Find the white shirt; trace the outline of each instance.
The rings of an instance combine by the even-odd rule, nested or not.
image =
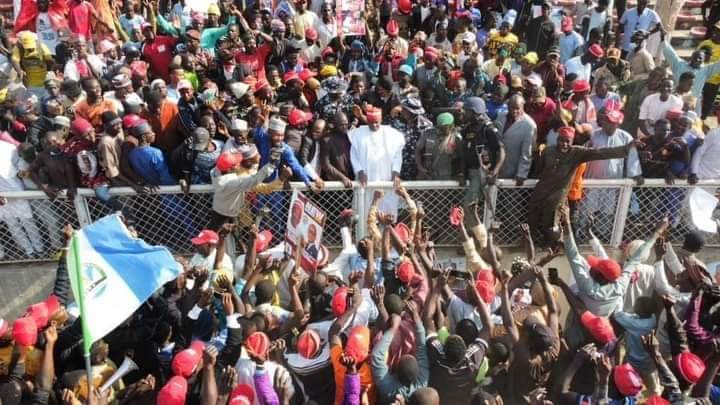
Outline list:
[[[715,128],[706,135],[703,143],[694,153],[691,164],[691,173],[696,174],[699,179],[703,180],[720,179],[720,159],[717,158],[720,156],[720,128]]]
[[[636,148],[631,148],[627,158],[606,159],[588,162],[586,178],[599,179],[615,179],[630,178],[638,176],[642,174],[638,154]],[[601,128],[596,130],[591,137],[590,142],[590,147],[596,149],[626,145],[634,139],[625,130],[617,129],[613,135],[608,137]]]
[[[583,64],[581,60],[581,56],[577,56],[567,60],[565,63],[566,75],[574,72],[577,76],[577,80],[585,80],[590,82],[591,76],[592,67],[590,63]]]
[[[214,270],[215,259],[216,253],[216,249],[212,249],[210,253],[207,257],[204,257],[197,252],[191,259],[190,264],[191,267],[195,267],[195,266],[207,269],[209,271]],[[229,270],[233,269],[233,265],[232,261],[229,256],[225,254],[222,260],[220,268],[228,269]]]
[[[57,32],[53,27],[50,21],[49,15],[46,11],[45,13],[39,13],[37,17],[36,24],[36,31],[38,36],[43,43],[50,51],[54,56],[56,46],[59,41]]]
[[[368,126],[362,126],[348,133],[351,144],[350,157],[357,179],[361,170],[366,174],[368,182],[393,180],[393,172],[400,173],[402,162],[402,153],[405,143],[405,138],[402,133],[388,126],[381,125],[377,132],[372,132]],[[379,205],[379,212],[397,214],[398,196],[394,193],[387,193]],[[370,207],[373,193],[366,193],[366,209]],[[366,217],[366,212],[360,213],[360,218]]]
[[[683,102],[680,97],[671,94],[665,102],[660,99],[660,93],[654,93],[645,97],[640,107],[639,118],[641,120],[649,120],[651,124],[660,119],[665,118],[667,111],[674,109],[681,109],[683,106]]]

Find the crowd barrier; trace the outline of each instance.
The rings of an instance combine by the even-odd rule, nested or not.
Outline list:
[[[691,228],[686,198],[692,187],[684,182],[669,186],[661,179],[649,179],[640,187],[631,180],[585,180],[584,194],[574,219],[578,243],[586,243],[587,236],[583,229],[591,213],[595,219],[595,233],[605,245],[617,247],[628,241],[645,238],[663,215],[671,214],[670,241],[680,243],[685,232]],[[10,205],[0,211],[0,262],[22,262],[51,260],[62,241],[62,228],[67,222],[77,227],[87,224],[111,212],[90,189],[80,189],[73,201],[62,195],[51,201],[40,191],[0,192]],[[135,218],[137,231],[148,243],[168,246],[174,253],[185,254],[191,253],[190,237],[206,226],[212,206],[212,186],[196,185],[186,195],[176,186],[161,187],[156,193],[138,194],[129,188],[112,188],[111,192]],[[363,188],[356,182],[352,188],[344,188],[340,182],[328,182],[323,193],[311,193],[301,183],[291,183],[291,188],[280,192],[279,215],[275,212],[262,226],[273,230],[277,238],[282,234],[288,206],[293,189],[299,189],[325,209],[328,215],[322,242],[331,247],[341,246],[338,216],[343,209],[351,207],[358,212],[363,212],[367,194],[372,195],[376,189],[393,192],[391,182],[370,183]],[[499,222],[496,241],[501,247],[519,244],[518,226],[527,218],[527,202],[537,181],[528,179],[522,187],[509,180],[499,180],[496,185],[488,188],[480,201],[481,217],[485,223]],[[449,225],[448,216],[450,208],[462,204],[464,189],[454,181],[415,181],[403,183],[413,198],[421,203],[426,213],[425,223],[436,246],[458,246],[458,231]],[[696,185],[713,192],[720,187],[720,181],[706,181]],[[707,235],[708,246],[720,246],[718,235]],[[365,220],[359,219],[356,230],[357,235],[365,235]],[[400,220],[405,215],[401,209]]]

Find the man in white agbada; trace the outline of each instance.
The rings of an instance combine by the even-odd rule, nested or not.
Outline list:
[[[639,185],[643,184],[642,170],[636,148],[631,148],[626,158],[600,160],[587,163],[586,179],[614,179],[633,178]],[[600,126],[592,135],[588,145],[595,149],[620,146],[635,142],[630,134],[619,128],[624,119],[624,115],[619,111],[601,109],[598,113],[598,122]],[[614,214],[618,196],[616,190],[600,189],[588,189],[585,200],[584,209],[585,213],[595,214],[596,218],[600,216],[612,218]],[[610,234],[609,224],[613,221],[597,220],[599,234]],[[631,211],[638,208],[631,205]]]
[[[29,202],[25,200],[11,199],[0,205],[0,218],[6,225],[17,246],[29,257],[43,251],[43,244],[37,227],[33,219],[33,214]],[[16,146],[8,142],[0,141],[0,191],[24,191],[22,180],[18,177],[20,157]],[[4,246],[0,244],[0,258],[4,257],[5,251]]]
[[[368,125],[359,127],[348,134],[351,145],[350,155],[352,166],[355,171],[355,177],[364,187],[368,182],[393,181],[397,187],[400,183],[400,172],[402,164],[402,153],[405,143],[404,134],[388,126],[381,125],[382,112],[379,108],[370,107],[366,113]],[[397,216],[398,204],[398,196],[394,193],[386,193],[384,198],[380,203],[378,211]],[[365,193],[365,207],[364,212],[358,212],[359,218],[365,218],[372,199],[372,193]]]

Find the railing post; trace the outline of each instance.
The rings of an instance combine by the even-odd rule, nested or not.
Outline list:
[[[90,214],[86,198],[82,196],[78,193],[75,197],[73,202],[80,227],[91,224],[93,222]]]
[[[629,182],[620,188],[619,192],[615,218],[613,226],[613,230],[610,241],[610,246],[617,248],[622,244],[625,224],[630,207],[630,203],[633,190],[632,183]]]
[[[355,183],[355,185],[353,188],[353,193],[354,209],[358,219],[356,222],[356,234],[358,240],[366,236],[367,228],[367,222],[364,216],[366,212],[365,202],[365,198],[366,188],[358,183]]]
[[[490,228],[497,208],[497,199],[499,187],[496,183],[495,185],[487,186],[488,192],[484,204],[483,222],[486,227]]]

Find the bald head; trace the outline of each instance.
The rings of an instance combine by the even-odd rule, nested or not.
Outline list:
[[[511,96],[508,102],[508,118],[510,121],[514,121],[520,117],[524,112],[524,107],[525,101],[523,97],[519,94],[515,94]]]
[[[418,389],[412,394],[408,400],[407,405],[440,405],[440,400],[439,395],[435,389],[428,387],[424,387]]]

